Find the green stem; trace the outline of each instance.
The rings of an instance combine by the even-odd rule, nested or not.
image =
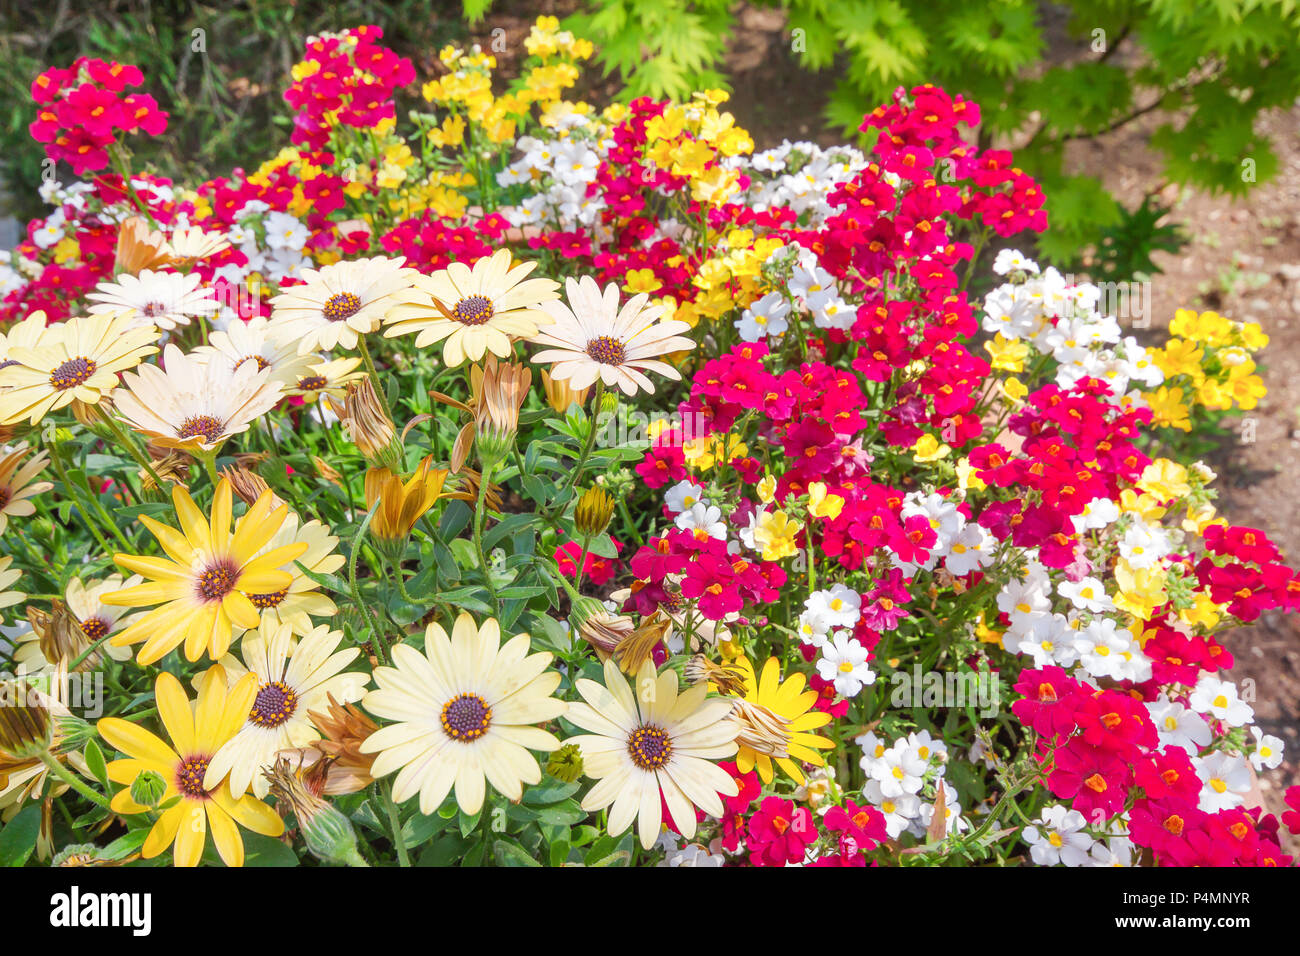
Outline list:
[[[577,566],[575,588],[580,591],[581,586],[584,575],[585,564],[592,536],[586,535],[583,539],[580,560]]]
[[[410,862],[402,835],[400,817],[397,807],[391,795],[391,786],[378,785],[378,789],[387,814],[400,867],[410,867]]]
[[[109,802],[100,794],[78,779],[47,751],[41,751],[40,758],[52,774],[67,784],[91,802],[104,809],[110,809]]]
[[[371,634],[377,645],[382,660],[386,663],[391,664],[390,650],[379,626],[366,603],[362,601],[357,583],[357,564],[362,542],[374,515],[382,501],[376,500],[359,527],[353,539],[348,564],[348,577],[350,594],[355,605],[361,610]]]
[[[68,667],[68,673],[75,672],[82,663],[93,653],[114,636],[110,633],[90,644]]]
[[[493,465],[489,462],[483,462],[477,503],[474,515],[473,536],[478,559],[484,576],[484,581],[494,609],[499,608],[497,595],[482,542],[483,526],[487,509],[486,501]]]
[[[138,449],[130,437],[112,415],[102,415],[101,419],[117,441],[125,448],[130,456],[141,466],[154,482],[155,486],[160,493],[165,493],[164,485],[162,480],[155,471],[149,458]]]
[[[602,379],[597,378],[596,387],[590,420],[590,427],[580,455],[578,459],[557,496],[557,501],[563,501],[568,493],[578,481],[594,446],[596,435],[598,430],[599,418],[605,386]]]
[[[214,490],[219,482],[219,478],[215,464],[217,455],[217,451],[215,448],[209,451],[202,451],[198,452],[198,457],[202,460],[207,475]]]
[[[51,463],[66,492],[76,504],[84,520],[85,525],[99,544],[104,554],[111,556],[117,550],[111,547],[99,528],[94,503],[88,508],[82,498],[80,490],[69,481],[61,454],[55,443],[49,442],[46,447],[49,453]],[[109,519],[109,525],[119,537],[121,533]],[[130,545],[123,540],[127,551],[131,550]]]

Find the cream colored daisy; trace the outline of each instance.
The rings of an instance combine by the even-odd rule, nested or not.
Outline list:
[[[248,362],[262,370],[269,370],[271,379],[289,386],[308,374],[316,357],[309,355],[299,355],[295,343],[276,345],[271,342],[269,319],[257,316],[247,321],[235,318],[224,331],[214,331],[210,336],[208,345],[197,346],[196,353],[218,356],[229,363],[232,372]]]
[[[9,516],[26,517],[35,513],[35,506],[29,499],[52,489],[53,483],[46,481],[36,482],[32,480],[50,464],[47,453],[42,451],[24,463],[24,459],[33,451],[25,441],[14,447],[6,447],[0,454],[0,535],[7,527]]]
[[[303,269],[301,276],[303,283],[286,288],[272,299],[271,336],[274,344],[295,345],[300,355],[319,350],[329,351],[338,346],[349,350],[357,348],[358,336],[377,330],[388,309],[409,296],[416,270],[404,267],[405,257],[390,258],[378,257],[338,262],[319,269]]]
[[[522,799],[523,785],[539,783],[542,770],[529,750],[552,752],[560,746],[554,735],[532,725],[552,720],[565,712],[567,704],[550,696],[560,684],[560,673],[550,668],[551,653],[529,654],[530,637],[521,633],[502,645],[499,623],[489,618],[479,628],[466,612],[455,621],[451,639],[436,622],[426,629],[424,655],[405,643],[392,647],[394,667],[379,667],[374,674],[378,689],[367,694],[362,706],[379,718],[398,722],[379,729],[361,745],[360,752],[378,754],[370,773],[377,779],[398,770],[393,786],[393,798],[400,803],[418,794],[420,811],[428,816],[437,810],[453,787],[460,811],[472,815],[482,809],[486,782],[514,803]]]
[[[126,273],[119,275],[116,283],[102,282],[85,298],[94,303],[88,310],[92,314],[125,312],[130,318],[132,327],[154,326],[165,331],[190,324],[193,318],[212,315],[220,308],[211,288],[201,287],[201,278],[197,273],[157,272],[145,268],[136,276]]]
[[[230,654],[219,661],[232,685],[250,671],[258,676],[258,691],[242,728],[214,754],[206,772],[205,785],[211,789],[228,774],[231,793],[238,798],[250,788],[259,799],[266,796],[270,787],[261,770],[272,765],[281,750],[304,747],[322,736],[308,717],[309,711],[324,711],[331,697],[342,703],[356,702],[364,695],[369,676],[362,673],[348,673],[343,671],[360,653],[358,646],[338,650],[344,634],[321,624],[296,644],[290,628],[281,626],[265,627],[245,636],[240,647],[242,662]]]
[[[661,320],[662,306],[647,306],[648,296],[643,293],[635,295],[619,309],[619,286],[611,282],[603,291],[589,275],[580,280],[566,279],[567,304],[551,301],[540,306],[556,320],[530,339],[531,343],[548,347],[532,356],[534,362],[551,364],[550,375],[553,380],[566,381],[572,389],[584,389],[599,380],[606,386],[617,386],[630,396],[641,390],[653,393],[656,389],[644,372],[653,372],[678,381],[682,377],[674,367],[658,359],[662,355],[694,349],[695,341],[683,335],[691,326],[678,320]]]
[[[526,278],[538,263],[528,262],[513,265],[510,250],[501,249],[491,256],[478,259],[472,267],[453,262],[445,271],[415,278],[416,301],[394,306],[388,313],[386,338],[416,332],[415,346],[419,349],[443,340],[442,360],[452,368],[469,359],[478,362],[489,352],[503,359],[511,354],[512,340],[531,337],[552,320],[538,305],[558,298],[558,282],[543,278]]]
[[[136,327],[129,313],[113,313],[71,318],[44,331],[34,345],[10,345],[5,366],[0,367],[0,422],[8,425],[27,418],[34,426],[48,413],[64,408],[75,400],[84,405],[94,405],[118,386],[118,373],[135,367],[146,357],[157,352],[158,330],[152,326]]]
[[[312,617],[332,617],[338,610],[334,602],[319,590],[320,584],[302,572],[298,564],[316,574],[327,575],[336,573],[345,563],[345,557],[336,551],[340,539],[330,533],[330,528],[316,519],[301,525],[301,518],[291,510],[274,536],[253,558],[285,546],[306,543],[307,549],[285,569],[293,578],[287,587],[268,593],[247,593],[248,598],[261,614],[260,628],[264,631],[281,625],[289,627],[295,635],[306,635],[313,630]]]
[[[188,266],[200,260],[209,258],[229,248],[231,244],[228,238],[223,234],[215,232],[207,232],[197,225],[175,231],[167,240],[163,249],[176,263]]]
[[[7,555],[0,558],[0,624],[5,620],[4,610],[26,600],[27,594],[10,588],[21,579],[21,569],[11,567],[13,560],[13,556]]]
[[[114,573],[103,579],[84,582],[78,577],[71,578],[65,590],[65,597],[68,608],[79,621],[83,630],[92,642],[98,641],[129,624],[135,615],[128,615],[128,608],[106,605],[101,601],[104,595],[143,583],[143,577],[134,574],[124,580],[120,573]],[[105,643],[99,648],[115,660],[123,661],[132,658],[132,649]]]
[[[227,362],[196,353],[185,355],[176,345],[168,344],[163,352],[164,367],[146,365],[124,376],[124,389],[113,396],[117,412],[128,425],[160,446],[205,453],[213,451],[231,436],[247,431],[252,422],[273,408],[283,396],[282,384],[272,379],[269,370],[260,370],[251,362],[233,370]]]
[[[307,403],[312,403],[327,395],[340,400],[345,393],[348,384],[366,377],[366,372],[358,369],[361,358],[342,358],[324,361],[310,355],[313,360],[295,381],[286,386],[286,394],[302,397]]]
[[[641,846],[648,850],[661,835],[661,806],[665,803],[679,832],[689,840],[696,831],[695,805],[718,818],[725,810],[720,795],[733,796],[738,792],[735,780],[712,761],[736,754],[737,725],[730,719],[732,700],[708,697],[708,683],[698,683],[679,695],[677,673],[668,667],[658,675],[651,659],[644,662],[631,687],[612,658],[604,663],[604,686],[589,679],[578,679],[574,685],[584,702],[571,703],[565,719],[590,733],[565,740],[581,748],[585,774],[599,781],[582,800],[582,809],[591,812],[611,806],[606,827],[610,835],[622,834],[636,819]]]

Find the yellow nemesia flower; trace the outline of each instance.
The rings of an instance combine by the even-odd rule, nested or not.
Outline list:
[[[951,448],[946,444],[941,444],[934,436],[927,434],[921,436],[913,447],[913,458],[920,463],[925,463],[941,459],[951,454]]]
[[[781,511],[762,513],[754,532],[754,540],[762,549],[761,556],[764,561],[776,561],[798,553],[799,549],[796,543],[796,536],[803,527]]]
[[[808,485],[809,499],[809,514],[815,517],[834,519],[838,517],[845,503],[844,498],[838,495],[828,493],[826,483],[818,482],[813,482]]]
[[[1153,495],[1157,500],[1165,502],[1186,496],[1191,491],[1186,468],[1176,462],[1163,458],[1152,461],[1144,470],[1137,483],[1138,488]]]

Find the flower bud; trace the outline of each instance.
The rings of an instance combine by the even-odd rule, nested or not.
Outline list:
[[[396,428],[387,415],[369,377],[347,384],[345,398],[341,405],[331,399],[330,404],[340,419],[346,434],[368,460],[374,463],[387,465],[396,469],[400,468],[400,446],[396,446]]]
[[[14,682],[6,685],[5,705],[0,707],[0,751],[20,760],[34,759],[49,749],[53,739],[53,724],[50,712],[39,696],[28,692],[26,684]]]
[[[232,492],[250,507],[269,489],[267,482],[256,473],[243,467],[234,467],[228,466],[220,470],[220,475],[230,481]],[[277,506],[280,502],[278,498],[272,497],[272,504]]]
[[[552,409],[563,414],[574,404],[584,406],[590,391],[590,388],[576,389],[572,388],[567,380],[553,380],[546,370],[542,370],[541,376],[548,403]]]
[[[292,810],[299,825],[300,832],[309,851],[323,862],[354,866],[368,866],[358,852],[356,834],[347,816],[318,795],[311,792],[301,777],[290,768],[289,761],[281,757],[274,766],[263,772],[270,783],[270,790],[282,804]]]
[[[139,773],[133,781],[130,787],[130,795],[132,800],[139,805],[155,808],[161,800],[166,790],[166,782],[162,776],[153,770],[144,770]]]
[[[566,744],[551,755],[546,766],[546,772],[551,776],[565,783],[571,783],[575,781],[582,775],[584,768],[584,763],[580,748],[574,744]]]
[[[598,485],[594,485],[582,495],[575,506],[574,520],[577,533],[583,537],[593,537],[602,533],[609,525],[614,507],[614,499]]]

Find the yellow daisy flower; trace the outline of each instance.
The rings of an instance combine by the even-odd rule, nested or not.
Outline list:
[[[116,553],[114,560],[120,567],[142,574],[149,582],[104,595],[100,600],[109,605],[136,607],[157,606],[110,640],[111,645],[126,646],[144,641],[136,660],[141,666],[154,663],[182,643],[187,660],[196,661],[206,651],[214,661],[226,653],[236,626],[249,630],[260,625],[260,613],[248,595],[273,593],[290,586],[294,577],[283,567],[304,554],[309,543],[297,542],[258,554],[282,526],[289,510],[285,504],[274,508],[272,491],[265,491],[231,529],[232,491],[229,480],[223,478],[216,488],[210,519],[201,512],[185,488],[178,486],[173,490],[173,502],[181,527],[179,531],[143,515],[139,519],[156,536],[167,557],[163,558]]]
[[[825,766],[825,759],[816,751],[835,747],[830,739],[808,732],[831,723],[831,714],[813,709],[819,697],[816,691],[807,688],[805,674],[794,672],[782,684],[778,658],[769,658],[763,668],[761,676],[756,678],[752,664],[744,656],[732,663],[745,674],[745,703],[758,710],[756,725],[763,733],[741,733],[736,763],[742,775],[757,767],[759,775],[765,784],[771,784],[774,777],[773,761],[797,783],[804,783],[804,775],[796,760],[817,766]],[[771,740],[774,727],[786,738],[782,741]],[[738,716],[745,714],[742,707]]]
[[[204,779],[213,755],[240,729],[258,692],[256,675],[247,674],[228,690],[222,668],[216,665],[207,671],[195,702],[191,703],[179,681],[171,673],[160,673],[154,686],[157,708],[172,745],[132,722],[110,716],[99,721],[97,727],[104,740],[128,757],[107,764],[109,780],[127,786],[112,798],[111,809],[120,814],[147,813],[151,808],[135,803],[129,786],[142,771],[154,771],[167,783],[159,805],[179,797],[179,801],[161,812],[142,846],[141,855],[149,860],[174,844],[174,865],[193,867],[200,861],[209,825],[220,857],[229,866],[243,866],[244,848],[238,826],[275,838],[284,831],[283,821],[271,808],[251,795],[235,798],[224,780],[215,787],[207,787]]]

